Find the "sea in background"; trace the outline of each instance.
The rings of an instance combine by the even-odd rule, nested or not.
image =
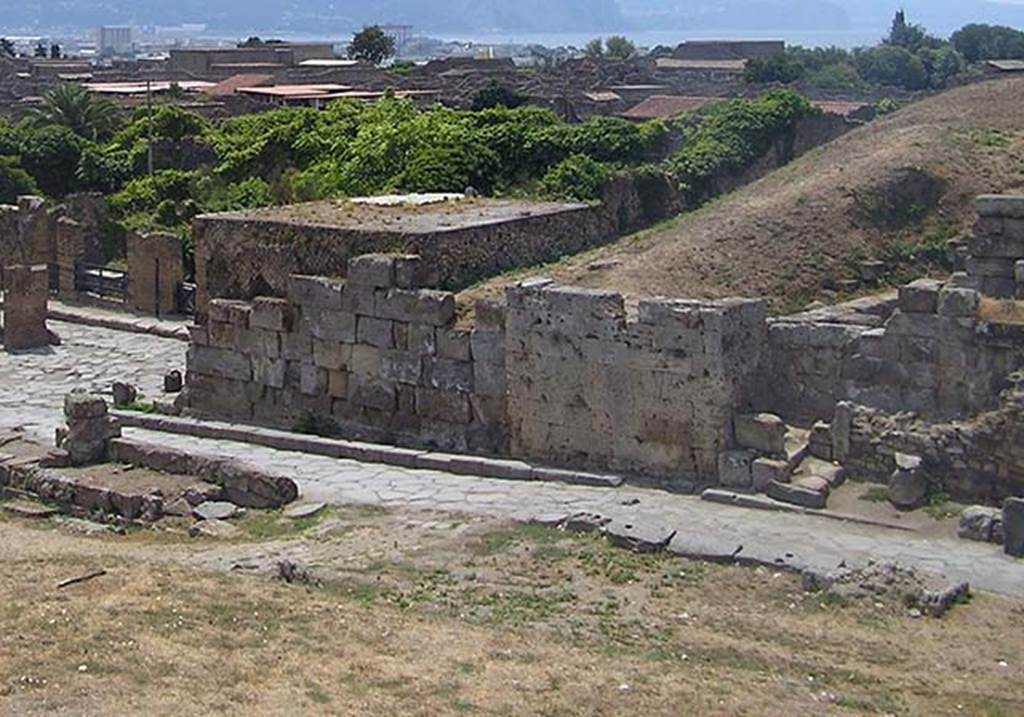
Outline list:
[[[808,47],[819,47],[835,46],[846,48],[875,45],[884,33],[876,29],[856,31],[794,31],[790,30],[758,31],[688,31],[684,30],[662,31],[638,31],[575,33],[468,32],[462,33],[426,32],[422,34],[444,40],[471,43],[480,45],[535,44],[550,47],[582,47],[595,37],[619,34],[626,36],[639,47],[651,48],[659,45],[674,46],[686,40],[713,39],[783,39],[789,45],[800,45]]]

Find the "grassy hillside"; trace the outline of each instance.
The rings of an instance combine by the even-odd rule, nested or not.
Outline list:
[[[662,295],[680,297],[767,296],[775,310],[792,309],[816,298],[831,298],[821,287],[831,279],[854,277],[860,260],[882,258],[894,264],[893,280],[921,270],[921,262],[898,263],[920,247],[934,250],[948,239],[968,230],[973,222],[973,198],[979,194],[1024,188],[1024,78],[988,82],[945,92],[859,129],[804,156],[755,183],[660,226],[550,266],[492,280],[463,294],[463,304],[480,296],[498,294],[504,285],[527,274],[549,276],[563,283],[618,290],[628,295]]]

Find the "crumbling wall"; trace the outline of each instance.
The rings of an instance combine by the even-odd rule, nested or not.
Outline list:
[[[733,409],[744,404],[765,342],[765,308],[763,302],[738,300],[714,302],[641,300],[636,318],[628,318],[622,295],[609,292],[560,287],[541,281],[510,288],[506,300],[508,415],[512,454],[521,457],[650,475],[671,481],[716,482],[718,453],[731,446]]]
[[[839,457],[854,479],[887,483],[895,468],[895,453],[920,456],[934,491],[946,493],[955,500],[998,505],[1007,497],[1024,495],[1024,374],[1016,373],[1008,379],[1009,387],[1002,395],[997,408],[964,421],[946,423],[929,421],[908,413],[890,414],[856,405],[840,407],[840,413],[848,413],[845,419],[833,423],[833,432],[837,425],[846,425],[849,429],[840,437],[843,449]]]
[[[251,302],[212,300],[206,326],[194,329],[188,357],[188,393],[192,411],[292,427],[304,415],[326,425],[332,419],[341,433],[362,439],[504,454],[504,355],[503,322],[500,309],[472,330],[456,328],[454,294],[422,287],[435,284],[436,276],[418,256],[368,255],[352,260],[345,280],[295,275],[289,278],[286,298],[258,298]]]
[[[180,238],[173,234],[158,233],[141,235],[133,232],[128,235],[127,242],[128,283],[127,292],[127,307],[132,310],[157,315],[174,313],[177,308],[177,287],[184,277],[184,265]]]
[[[824,419],[830,417],[836,402],[844,400],[887,412],[912,411],[934,420],[952,420],[994,409],[1010,374],[1024,366],[1024,329],[1018,324],[987,319],[981,303],[984,297],[1017,293],[993,276],[977,274],[980,260],[991,271],[997,262],[1003,275],[1024,258],[1024,197],[980,197],[977,201],[980,219],[969,247],[968,274],[955,274],[949,282],[922,279],[901,287],[892,313],[869,309],[858,316],[840,312],[820,317],[814,312],[772,321],[768,334],[770,349],[765,365],[759,407],[796,419]],[[884,301],[877,308],[889,309]]]

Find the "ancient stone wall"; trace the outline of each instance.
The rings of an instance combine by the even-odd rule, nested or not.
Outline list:
[[[649,475],[672,481],[716,482],[718,454],[731,446],[734,407],[745,405],[765,340],[765,308],[763,302],[738,300],[714,302],[641,300],[636,318],[629,318],[620,294],[560,287],[537,281],[508,289],[506,329],[508,416],[513,456]]]
[[[437,270],[441,287],[455,291],[482,277],[492,276],[509,269],[546,262],[567,254],[579,252],[613,235],[617,228],[605,225],[599,213],[587,207],[577,207],[560,212],[531,215],[527,208],[518,219],[447,230],[441,225],[429,232],[410,234],[365,231],[305,223],[214,216],[198,217],[193,224],[193,238],[196,249],[197,306],[201,315],[210,298],[252,299],[257,296],[286,296],[289,275],[298,274],[345,277],[349,259],[371,252],[415,253]]]
[[[370,255],[354,259],[346,270],[347,280],[295,275],[289,278],[286,298],[258,298],[250,302],[217,299],[210,303],[207,326],[195,329],[189,353],[188,392],[193,411],[292,427],[304,417],[323,428],[333,421],[339,431],[362,439],[504,454],[503,320],[499,309],[472,331],[456,328],[454,294],[422,287],[434,284],[435,277],[418,256]]]
[[[160,233],[143,235],[129,233],[127,243],[128,283],[127,305],[129,309],[143,313],[160,315],[175,313],[177,287],[184,277],[184,270],[181,241],[177,235]]]
[[[837,456],[854,479],[887,483],[896,466],[895,453],[902,453],[921,457],[932,491],[944,493],[959,501],[998,505],[1007,497],[1024,495],[1024,374],[1016,373],[1008,379],[1009,387],[1002,395],[996,408],[965,421],[945,423],[928,421],[912,414],[891,414],[859,406],[841,406],[836,415],[847,414],[833,422],[833,433],[837,426],[846,426],[836,442],[843,447]]]
[[[33,196],[19,197],[17,205],[0,205],[0,274],[2,267],[17,264],[46,264],[54,262],[53,224],[42,198]]]

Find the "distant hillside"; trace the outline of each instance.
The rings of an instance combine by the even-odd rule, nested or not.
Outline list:
[[[793,308],[820,295],[823,279],[854,277],[858,260],[886,256],[921,243],[927,237],[941,248],[944,240],[967,231],[974,221],[973,200],[977,194],[1024,189],[1024,78],[986,82],[942,93],[854,131],[798,159],[757,182],[666,224],[534,272],[570,284],[618,290],[627,294],[684,297],[767,296],[776,309]],[[461,303],[500,292],[508,282],[524,278],[523,274],[496,278],[460,296]]]
[[[242,34],[245,30],[318,33],[346,33],[365,24],[380,23],[410,23],[423,30],[591,31],[621,28],[625,23],[615,0],[446,0],[435,2],[416,0],[379,0],[373,3],[354,0],[262,0],[255,2],[240,0],[179,0],[173,3],[151,0],[64,0],[60,2],[13,3],[0,14],[0,27],[90,27],[102,24],[131,24],[139,26],[152,24],[207,23],[211,28]]]

